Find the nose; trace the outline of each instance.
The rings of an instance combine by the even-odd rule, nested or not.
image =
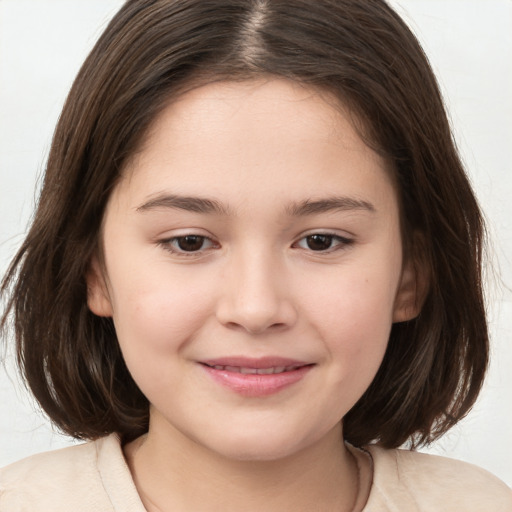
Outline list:
[[[272,258],[259,252],[232,259],[226,273],[217,307],[217,318],[220,323],[229,328],[240,329],[252,334],[259,334],[272,330],[284,330],[294,325],[297,320],[297,311],[291,296],[291,291],[286,281],[286,273],[281,266]]]

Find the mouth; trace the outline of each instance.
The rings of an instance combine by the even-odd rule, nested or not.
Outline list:
[[[246,375],[270,375],[279,374],[296,370],[304,366],[309,366],[307,365],[299,365],[271,367],[264,368],[244,367],[224,365],[205,365],[216,370],[220,370],[230,372],[238,373]]]
[[[300,382],[316,364],[280,358],[264,358],[258,359],[236,358],[225,358],[206,361],[200,363],[204,370],[218,384],[232,392],[247,397],[262,397],[274,394]]]

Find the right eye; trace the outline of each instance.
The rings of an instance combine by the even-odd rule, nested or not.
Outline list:
[[[210,249],[216,244],[209,238],[201,235],[190,234],[188,235],[173,237],[159,242],[164,248],[170,252],[184,255],[196,253]]]

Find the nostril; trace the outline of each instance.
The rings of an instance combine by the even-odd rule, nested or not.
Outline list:
[[[273,332],[286,329],[295,323],[297,318],[297,313],[289,298],[280,294],[277,289],[268,283],[265,287],[261,283],[257,288],[254,282],[255,278],[253,274],[251,282],[243,281],[244,287],[239,285],[232,289],[226,283],[227,289],[221,294],[217,303],[216,316],[219,322],[226,327],[245,331],[251,334],[259,334],[268,330]]]
[[[255,325],[251,325],[247,323],[239,323],[234,321],[224,322],[225,327],[230,329],[244,331],[250,334],[255,335],[268,331],[276,332],[277,331],[284,330],[288,328],[287,324],[283,322],[279,322],[273,323],[269,325],[265,324]]]

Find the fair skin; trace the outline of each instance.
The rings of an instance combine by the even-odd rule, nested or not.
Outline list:
[[[149,433],[125,447],[125,454],[146,510],[267,510],[358,510],[364,505],[371,482],[369,469],[361,459],[359,477],[355,462],[342,441],[342,418],[369,386],[382,361],[392,323],[409,319],[417,314],[415,273],[403,262],[398,203],[395,188],[385,162],[363,143],[352,126],[349,115],[313,90],[282,79],[211,83],[186,93],[162,112],[110,198],[103,222],[104,263],[94,260],[88,280],[90,309],[96,314],[113,318],[122,352],[133,377],[151,404]]]

